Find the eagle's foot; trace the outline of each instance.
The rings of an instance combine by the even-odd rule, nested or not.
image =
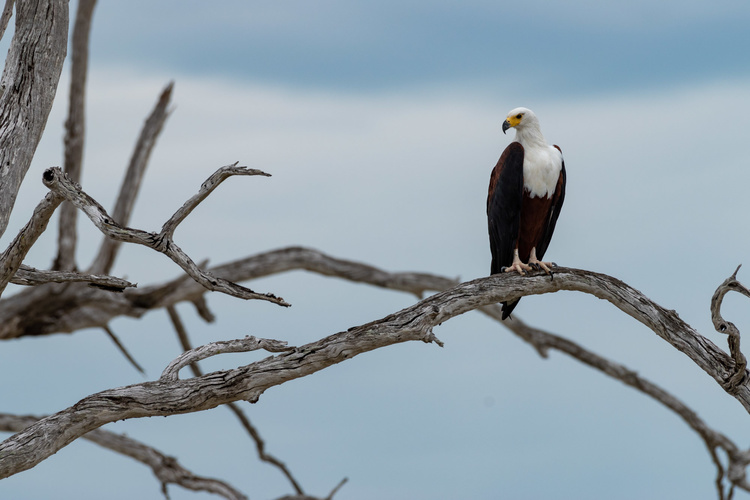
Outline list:
[[[553,272],[552,272],[551,268],[557,265],[552,262],[545,262],[537,260],[533,255],[529,261],[529,265],[536,270],[543,270],[547,275],[553,276]]]
[[[532,267],[518,260],[513,262],[511,266],[504,267],[503,269],[504,273],[516,271],[519,275],[525,275],[527,271],[531,271]]]

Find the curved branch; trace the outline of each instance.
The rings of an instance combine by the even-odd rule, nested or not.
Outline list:
[[[162,485],[173,484],[195,491],[203,491],[219,495],[230,500],[246,500],[246,496],[227,483],[220,480],[198,476],[181,466],[175,458],[166,455],[156,449],[123,435],[104,430],[98,429],[83,436],[83,438],[113,451],[130,457],[151,468],[155,476],[161,481]],[[30,416],[19,416],[0,413],[0,431],[11,432],[18,432],[40,420],[39,418]]]
[[[738,266],[732,275],[723,282],[717,289],[711,299],[711,312],[713,324],[717,332],[727,334],[730,352],[735,364],[733,371],[726,381],[728,391],[734,391],[738,386],[746,381],[746,374],[747,360],[740,348],[740,333],[738,328],[732,323],[724,320],[720,310],[724,297],[728,292],[733,291],[737,292],[747,297],[750,297],[750,291],[735,278],[741,266]]]
[[[269,177],[272,175],[257,169],[251,169],[241,166],[237,166],[239,162],[235,162],[234,164],[223,167],[218,170],[203,183],[198,193],[188,200],[183,205],[163,226],[160,235],[166,238],[172,238],[174,232],[179,224],[226,179],[232,176],[241,175],[252,176],[257,175]]]
[[[602,274],[567,268],[558,268],[554,281],[544,274],[523,276],[497,275],[466,282],[431,296],[407,308],[383,318],[235,369],[216,372],[199,377],[182,380],[169,376],[159,380],[105,391],[85,398],[73,406],[38,422],[0,444],[0,479],[32,467],[83,434],[115,420],[153,416],[162,416],[203,410],[238,400],[256,401],[269,388],[321,370],[365,352],[395,344],[410,341],[438,342],[432,330],[436,326],[465,312],[521,296],[555,292],[559,290],[581,291],[609,301],[653,330],[692,359],[721,384],[732,364],[728,356],[682,321],[673,311],[667,311],[621,281]],[[746,386],[742,386],[732,395],[747,408],[750,404],[750,395]]]
[[[171,362],[164,370],[160,377],[160,381],[171,382],[179,380],[178,374],[181,369],[199,361],[219,354],[230,353],[248,352],[261,349],[271,352],[282,352],[294,350],[296,348],[287,346],[287,342],[270,339],[258,339],[252,336],[246,336],[245,338],[225,341],[219,341],[208,344],[186,351]]]

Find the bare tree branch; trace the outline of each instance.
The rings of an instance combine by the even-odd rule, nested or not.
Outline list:
[[[30,220],[21,230],[0,257],[0,296],[8,284],[16,274],[28,252],[46,228],[53,213],[63,200],[63,197],[55,193],[48,193],[35,209]]]
[[[745,471],[750,461],[750,451],[740,449],[725,435],[712,429],[690,408],[668,392],[624,366],[608,360],[588,350],[569,340],[527,325],[516,317],[512,322],[501,322],[514,333],[532,345],[544,358],[549,349],[554,349],[564,353],[579,361],[604,373],[647,395],[674,412],[703,440],[717,467],[719,479],[720,498],[725,498],[721,483],[726,473],[715,452],[718,447],[727,452],[732,470],[742,470],[741,477],[734,476],[731,482],[750,492],[750,485],[745,480]],[[501,308],[495,304],[481,308],[481,311],[498,321],[502,321]]]
[[[169,114],[168,107],[171,98],[173,83],[169,83],[162,92],[154,108],[144,124],[137,142],[127,170],[124,177],[112,216],[113,221],[122,226],[127,226],[133,209],[152,150]],[[93,273],[109,273],[114,263],[122,241],[105,236],[97,255],[89,270]]]
[[[71,182],[59,168],[55,167],[46,170],[43,176],[44,182],[47,187],[71,202],[78,208],[83,211],[100,231],[110,238],[120,241],[143,245],[164,254],[175,262],[192,278],[208,290],[219,291],[232,296],[248,300],[253,299],[264,300],[285,306],[289,305],[283,299],[270,294],[260,294],[228,280],[213,275],[200,269],[189,256],[182,251],[173,241],[170,237],[162,233],[158,234],[125,227],[114,221],[107,213],[100,204],[88,195],[75,183]],[[224,170],[232,171],[231,175],[257,175],[249,169],[238,169],[234,165],[220,169],[212,178]]]
[[[421,298],[427,291],[443,290],[457,284],[458,280],[425,273],[402,272],[390,273],[369,265],[357,262],[333,257],[317,250],[303,247],[289,247],[255,255],[210,268],[209,271],[216,276],[237,281],[250,280],[294,270],[305,270],[326,276],[338,277],[352,281],[366,283],[376,286],[411,293]],[[193,301],[204,295],[205,291],[199,284],[183,279],[178,279],[163,284],[141,287],[135,295],[130,295],[134,302],[144,307],[157,308],[184,301]]]
[[[181,208],[162,226],[161,236],[171,239],[178,225],[187,218],[188,215],[220,185],[223,181],[232,176],[239,175],[245,175],[252,176],[257,175],[270,177],[270,174],[257,169],[250,169],[246,167],[238,166],[239,162],[223,167],[217,171],[202,184],[198,193],[185,202]]]
[[[69,99],[68,117],[65,123],[65,135],[64,170],[72,181],[80,184],[85,134],[85,93],[88,67],[89,39],[94,8],[97,0],[79,0],[71,43],[71,81]],[[72,270],[76,268],[75,260],[77,239],[77,210],[71,203],[64,203],[60,211],[60,218],[58,230],[58,253],[53,265],[54,270]]]
[[[220,354],[229,353],[249,352],[262,349],[271,352],[286,352],[294,350],[294,347],[289,347],[286,342],[270,339],[259,339],[251,336],[247,336],[241,339],[218,341],[195,348],[185,352],[172,361],[164,370],[160,377],[160,381],[174,382],[179,380],[179,371],[186,366],[192,365],[198,361]]]
[[[334,488],[326,498],[326,500],[332,500],[334,495],[348,482],[348,478],[345,478],[335,487]]]
[[[140,442],[126,436],[101,429],[97,429],[83,436],[83,438],[115,452],[132,458],[151,468],[154,474],[164,486],[168,484],[175,484],[194,491],[202,491],[215,494],[230,500],[245,500],[247,497],[227,483],[219,480],[197,476],[180,465],[176,459]],[[0,413],[0,431],[9,432],[18,432],[38,421],[39,417],[22,416]]]
[[[717,466],[717,486],[721,489],[721,481],[726,476],[732,484],[750,490],[745,477],[747,465],[750,461],[750,452],[740,450],[725,436],[711,429],[691,410],[675,398],[621,365],[609,362],[562,338],[534,329],[517,320],[502,323],[533,345],[544,356],[549,348],[558,349],[591,366],[595,367],[656,399],[675,412],[702,437]],[[301,248],[289,248],[263,254],[212,269],[215,272],[226,272],[235,276],[255,277],[293,269],[307,269],[331,276],[336,276],[421,295],[425,291],[453,284],[453,280],[431,275],[414,273],[389,273],[367,265],[332,258],[314,250]],[[625,286],[626,295],[631,297],[631,308],[639,309],[650,302],[638,292]],[[717,448],[724,449],[729,459],[728,467],[724,470],[715,452]],[[589,273],[600,280],[605,277],[606,285],[603,289],[618,288],[620,282],[611,278]],[[499,318],[498,308],[495,304],[480,308],[488,315]],[[652,303],[643,310],[649,316],[664,310]],[[528,277],[551,286],[551,281],[542,276]],[[708,341],[696,334],[695,341],[699,346]],[[173,285],[179,289],[182,283],[195,286],[183,279]],[[564,285],[560,289],[580,289],[580,285],[575,287]],[[559,283],[565,274],[558,274],[554,281]],[[672,319],[673,312],[665,311],[667,318]],[[583,271],[565,270],[570,273],[584,273]],[[682,328],[678,320],[676,329]],[[607,292],[598,292],[597,297]],[[522,283],[527,278],[519,278]]]
[[[39,270],[22,264],[10,282],[14,284],[28,286],[35,286],[48,283],[71,283],[82,282],[87,283],[91,286],[95,286],[104,290],[121,292],[126,288],[132,288],[137,286],[126,280],[110,276],[94,275],[83,273],[68,271],[49,271]]]
[[[721,384],[733,364],[727,355],[680,320],[674,312],[663,309],[635,290],[620,281],[602,274],[559,267],[553,281],[543,273],[524,276],[497,275],[466,282],[431,296],[405,309],[380,319],[238,368],[183,380],[177,378],[177,369],[200,358],[238,347],[256,348],[261,346],[255,338],[205,346],[181,356],[166,369],[160,380],[105,391],[85,398],[73,406],[38,422],[0,444],[0,478],[32,467],[76,438],[111,421],[149,416],[160,416],[204,410],[242,399],[254,402],[269,388],[318,371],[365,352],[406,341],[439,342],[431,329],[453,317],[478,308],[520,296],[571,290],[581,291],[609,301],[651,328],[656,333],[686,354]],[[750,401],[747,386],[742,386],[732,395],[744,405]]]
[[[103,329],[108,336],[112,341],[118,349],[128,361],[138,372],[145,375],[145,371],[129,352],[122,343],[114,332],[107,325]]]
[[[157,309],[185,301],[195,304],[203,300],[206,289],[185,275],[164,283],[128,290],[123,294],[98,293],[86,287],[66,287],[63,302],[56,291],[43,287],[22,292],[0,300],[0,339],[16,338],[27,335],[44,335],[53,333],[70,332],[90,327],[102,327],[118,316],[139,317],[149,310]],[[208,272],[215,276],[234,281],[245,281],[293,270],[303,270],[410,293],[420,297],[427,291],[443,290],[456,284],[457,280],[424,273],[403,272],[399,273],[389,273],[369,265],[333,257],[314,249],[299,247],[290,247],[262,253],[210,268]],[[210,312],[206,310],[204,319],[211,320]]]
[[[738,266],[732,275],[728,278],[718,287],[713,296],[711,302],[711,312],[713,325],[718,333],[728,334],[728,343],[731,355],[735,363],[733,372],[726,381],[728,390],[732,391],[740,385],[745,383],[747,379],[747,360],[740,348],[740,333],[738,328],[732,323],[724,320],[720,311],[724,296],[730,291],[734,291],[750,298],[750,291],[735,278],[741,266]]]
[[[233,412],[255,443],[259,459],[276,467],[285,475],[298,495],[304,495],[304,491],[283,462],[265,451],[265,444],[257,429],[252,424],[249,419],[239,406],[235,403],[228,403],[226,406]],[[167,311],[179,338],[181,346],[185,352],[192,351],[193,348],[189,340],[187,332],[175,307],[173,305],[167,307]],[[195,377],[201,377],[203,374],[197,362],[194,362],[189,365]]]
[[[67,48],[68,22],[68,0],[27,0],[16,5],[16,19],[15,30],[0,83],[0,184],[0,237],[4,234],[22,181],[29,167],[45,126],[55,95]]]

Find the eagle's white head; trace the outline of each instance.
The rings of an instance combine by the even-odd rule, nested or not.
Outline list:
[[[531,142],[536,143],[541,143],[547,145],[541,132],[539,121],[534,112],[527,108],[519,107],[510,111],[502,125],[503,134],[510,128],[515,128],[516,132],[516,140],[522,144]]]

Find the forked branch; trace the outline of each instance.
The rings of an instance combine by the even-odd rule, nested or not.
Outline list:
[[[46,228],[53,213],[63,200],[63,197],[56,193],[48,193],[35,209],[29,222],[21,229],[19,233],[0,257],[0,296],[8,284],[16,274],[28,252]]]
[[[43,176],[44,184],[55,193],[71,202],[79,209],[83,211],[100,231],[110,238],[119,241],[143,245],[164,254],[177,264],[194,280],[208,290],[217,291],[239,298],[264,300],[285,306],[289,305],[283,299],[272,294],[261,294],[223,278],[215,276],[199,268],[189,256],[176,245],[168,232],[170,227],[160,233],[152,233],[122,226],[110,217],[102,206],[82,190],[80,186],[73,182],[57,166],[46,170]],[[232,165],[220,169],[214,176],[227,170],[230,175],[260,175],[252,170]],[[178,214],[186,208],[178,209]]]

